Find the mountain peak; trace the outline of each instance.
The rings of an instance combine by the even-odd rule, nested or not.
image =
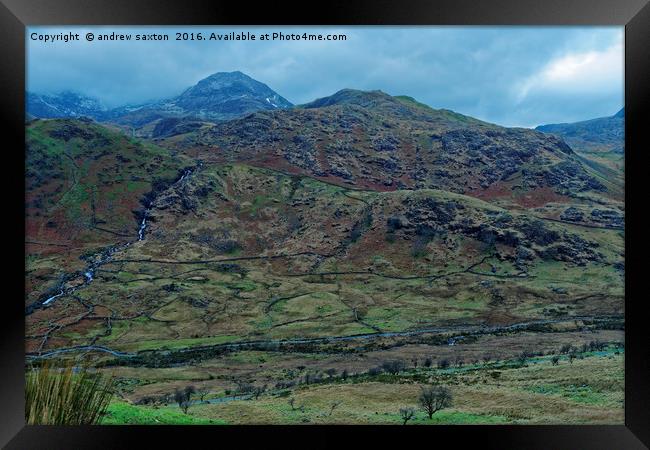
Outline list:
[[[240,71],[234,71],[230,72],[216,72],[200,80],[197,84],[208,81],[214,82],[215,81],[220,81],[226,83],[232,83],[246,81],[254,82],[259,83],[251,77],[244,73]]]
[[[66,90],[55,94],[39,94],[31,92],[27,92],[26,99],[26,105],[28,113],[34,117],[49,118],[79,117],[84,116],[96,118],[101,117],[107,111],[100,101],[95,98],[70,90]]]
[[[278,94],[265,84],[254,79],[239,70],[232,72],[217,72],[201,80],[195,85],[189,88],[173,101],[175,107],[199,117],[227,119],[243,115],[257,110],[287,108],[293,106],[290,102]]]
[[[317,99],[302,106],[305,108],[314,108],[337,105],[350,104],[366,107],[373,106],[385,102],[395,102],[395,99],[389,95],[379,90],[366,91],[347,88],[345,88],[329,96]]]
[[[207,91],[211,91],[227,89],[234,89],[253,94],[265,92],[276,94],[267,85],[254,79],[248,75],[240,71],[234,71],[232,72],[216,72],[200,80],[193,86],[187,89],[181,96],[185,95],[203,94]]]
[[[205,78],[245,78],[252,79],[251,77],[244,73],[238,70],[234,71],[226,72],[216,72],[212,74]]]

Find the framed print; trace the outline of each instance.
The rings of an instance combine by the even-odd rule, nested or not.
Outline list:
[[[197,2],[2,2],[3,120],[7,125],[6,201],[16,212],[8,217],[7,260],[22,259],[25,267],[8,276],[3,350],[3,443],[9,448],[123,448],[143,437],[155,445],[229,438],[254,443],[298,441],[329,448],[356,437],[371,445],[395,445],[413,438],[492,448],[648,448],[648,335],[643,312],[641,239],[643,177],[640,157],[648,143],[642,118],[647,109],[650,7],[644,2],[432,2],[324,4],[318,17],[284,6]]]

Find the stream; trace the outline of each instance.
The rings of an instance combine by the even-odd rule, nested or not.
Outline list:
[[[99,268],[111,260],[113,254],[117,252],[125,249],[135,242],[143,241],[145,237],[145,231],[147,224],[147,219],[152,206],[153,200],[146,208],[143,213],[142,220],[138,229],[138,237],[137,241],[130,241],[122,244],[110,246],[95,254],[89,257],[81,258],[89,264],[81,273],[77,272],[64,275],[63,280],[56,289],[57,293],[43,299],[38,300],[30,305],[26,307],[25,314],[30,315],[37,309],[50,306],[56,299],[73,293],[79,289],[88,285],[94,280],[94,275]],[[180,178],[170,185],[169,189],[181,184],[193,173],[194,169],[184,169]],[[68,285],[81,277],[83,277],[82,282],[71,285]],[[196,169],[200,168],[202,164],[198,162]]]
[[[203,351],[209,351],[215,348],[225,348],[237,350],[248,350],[263,349],[271,345],[316,344],[358,340],[367,340],[390,337],[406,337],[427,334],[458,333],[446,340],[446,345],[453,346],[470,336],[477,336],[496,333],[525,331],[531,327],[561,323],[571,321],[587,321],[597,323],[623,318],[618,316],[604,317],[578,316],[571,316],[554,319],[543,319],[523,322],[500,326],[470,325],[455,327],[440,327],[390,332],[382,332],[339,336],[304,338],[297,338],[233,342],[214,345],[191,347],[175,351],[179,353]],[[58,349],[40,355],[32,354],[27,357],[33,359],[42,359],[52,357],[62,353],[95,351],[109,353],[119,358],[131,358],[139,355],[136,353],[127,353],[114,350],[101,346],[88,345]],[[155,350],[148,350],[140,353],[155,353]]]
[[[142,241],[144,238],[144,233],[146,228],[147,222],[147,216],[151,207],[151,203],[148,208],[144,211],[142,220],[140,226],[138,230],[138,241]],[[183,183],[186,178],[191,175],[193,171],[190,169],[185,169],[182,175],[177,181],[172,184],[172,187]],[[200,161],[197,167],[201,167]]]

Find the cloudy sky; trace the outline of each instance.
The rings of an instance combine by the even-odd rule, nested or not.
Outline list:
[[[30,27],[27,32],[27,83],[29,91],[43,93],[73,90],[97,98],[109,107],[140,103],[173,96],[214,72],[239,70],[266,84],[293,103],[298,104],[331,94],[343,88],[379,89],[392,95],[408,95],[435,108],[446,108],[501,125],[530,127],[545,123],[570,122],[611,115],[622,107],[624,98],[623,27],[512,27],[275,27],[271,28],[251,27]],[[175,41],[175,32],[200,32],[204,34],[249,31],[256,34],[277,32],[298,33],[347,34],[346,41],[229,41]],[[114,31],[121,33],[168,33],[170,41],[88,42],[84,37],[88,31],[97,35]],[[48,43],[31,39],[31,33],[51,34],[78,32],[82,41]]]

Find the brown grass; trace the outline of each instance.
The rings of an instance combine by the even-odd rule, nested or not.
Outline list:
[[[39,368],[33,368],[28,371],[26,378],[26,396],[25,415],[26,423],[30,425],[38,424],[59,425],[81,425],[96,424],[104,413],[113,395],[114,381],[113,377],[106,377],[83,368],[75,370],[70,363],[62,370],[52,367],[47,363]]]

